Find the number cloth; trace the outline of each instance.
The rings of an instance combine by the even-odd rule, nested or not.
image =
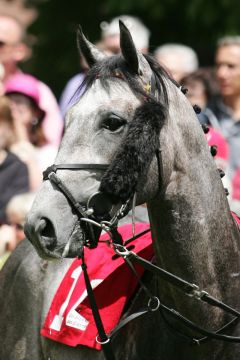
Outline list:
[[[83,345],[100,350],[102,346],[96,342],[97,331],[87,295],[80,259],[75,259],[63,279],[55,295],[41,331],[41,335],[51,339],[65,344],[71,346]],[[99,310],[106,333],[110,333],[118,323],[122,314],[124,307],[133,294],[138,285],[138,280],[131,270],[125,263],[122,257],[116,256],[114,250],[105,244],[100,242],[97,248],[91,250],[87,248],[84,250],[87,269],[94,292]],[[153,254],[151,231],[126,245],[128,248],[147,260],[152,260]],[[132,224],[126,224],[118,228],[124,241],[132,237]],[[140,232],[148,228],[150,224],[136,223],[136,233]],[[139,265],[133,265],[141,277],[145,270]],[[105,234],[101,236],[100,240],[106,240],[109,236]]]

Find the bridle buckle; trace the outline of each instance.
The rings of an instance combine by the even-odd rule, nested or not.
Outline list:
[[[116,254],[122,257],[126,257],[130,255],[132,252],[128,250],[125,246],[118,244],[114,244],[114,246]]]

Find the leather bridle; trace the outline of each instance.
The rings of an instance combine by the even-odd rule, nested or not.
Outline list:
[[[114,360],[115,356],[111,347],[110,338],[121,328],[131,321],[147,313],[159,310],[166,325],[172,332],[183,340],[192,345],[200,345],[211,339],[239,343],[240,337],[236,337],[223,334],[223,332],[235,326],[240,321],[240,312],[213,297],[196,285],[188,282],[144,259],[140,257],[133,252],[128,250],[128,244],[134,239],[142,235],[142,233],[134,236],[123,243],[122,238],[117,229],[118,220],[125,216],[129,209],[129,201],[120,208],[111,219],[109,212],[111,205],[105,206],[105,210],[100,214],[96,213],[94,209],[95,205],[94,203],[97,198],[105,195],[98,192],[89,198],[87,205],[83,205],[76,201],[71,193],[56,174],[57,170],[98,170],[103,171],[107,170],[108,165],[102,164],[61,164],[50,166],[43,174],[43,179],[48,180],[56,186],[64,195],[68,200],[72,208],[78,216],[85,233],[85,240],[82,244],[82,250],[84,245],[94,249],[97,246],[99,237],[102,230],[106,231],[110,235],[111,245],[115,251],[117,256],[122,256],[126,263],[137,277],[140,284],[149,297],[149,301],[146,308],[136,313],[132,314],[120,322],[116,328],[108,336],[105,332],[87,273],[87,266],[84,260],[83,250],[79,255],[82,260],[82,266],[89,298],[94,317],[99,334],[96,340],[101,344],[106,360]],[[137,263],[179,289],[187,295],[212,306],[217,307],[234,316],[234,318],[221,328],[214,332],[202,328],[173,309],[169,308],[160,301],[159,298],[152,294],[139,278],[132,263]],[[185,327],[195,331],[203,336],[199,338],[192,337],[176,329],[169,321],[166,315],[180,321]],[[101,197],[101,205],[104,204]]]
[[[82,247],[87,246],[90,248],[94,248],[97,246],[100,234],[102,230],[108,232],[115,244],[116,243],[122,244],[122,239],[120,234],[118,233],[117,228],[118,220],[125,216],[129,209],[129,200],[117,210],[113,216],[110,213],[113,207],[113,206],[109,198],[99,191],[90,196],[86,204],[82,204],[77,201],[62,180],[57,176],[56,172],[59,170],[98,170],[103,171],[107,170],[108,166],[107,164],[54,164],[46,169],[43,173],[43,180],[48,180],[57,187],[60,191],[67,199],[72,209],[77,216],[83,230],[83,236]]]
[[[121,328],[134,319],[147,313],[159,310],[166,325],[172,332],[183,340],[192,345],[200,345],[211,339],[239,343],[240,337],[236,337],[223,334],[223,332],[235,326],[240,321],[240,312],[213,297],[203,290],[200,290],[198,286],[190,283],[140,257],[133,252],[128,250],[127,245],[134,239],[142,235],[142,233],[134,236],[123,243],[122,238],[117,229],[118,221],[127,214],[131,207],[131,202],[135,194],[113,214],[111,201],[102,193],[98,192],[92,195],[88,200],[87,204],[82,204],[75,200],[73,195],[62,181],[56,174],[58,170],[92,170],[107,171],[108,164],[54,164],[46,169],[43,173],[43,180],[48,180],[58,188],[67,199],[72,209],[77,215],[83,229],[84,241],[82,241],[82,251],[78,254],[82,261],[82,265],[85,281],[90,303],[99,335],[96,339],[102,346],[102,349],[107,360],[114,360],[115,358],[110,342],[110,338]],[[102,230],[106,231],[109,235],[111,245],[115,251],[117,256],[122,256],[126,263],[138,278],[140,284],[149,297],[149,301],[146,308],[136,313],[132,314],[120,322],[118,326],[113,330],[111,334],[106,335],[87,273],[87,266],[84,260],[83,247],[87,246],[94,249],[97,246],[100,234]],[[234,318],[217,331],[210,331],[204,329],[183,316],[175,310],[167,307],[157,297],[152,294],[139,278],[132,263],[137,263],[179,289],[187,295],[212,306],[217,307],[234,316]],[[169,321],[166,315],[180,321],[185,327],[198,333],[203,337],[197,338],[185,334],[181,331],[177,330]],[[161,190],[162,172],[162,163],[159,150],[157,153],[157,159],[159,175],[159,190]],[[103,205],[104,209],[100,211],[99,210]]]

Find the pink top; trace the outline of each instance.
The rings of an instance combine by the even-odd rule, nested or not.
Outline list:
[[[39,103],[41,107],[46,113],[43,123],[43,127],[46,137],[50,144],[57,146],[59,146],[62,136],[64,123],[62,118],[58,104],[56,99],[54,95],[48,86],[44,82],[39,81],[39,87],[40,99]]]
[[[220,158],[226,161],[228,161],[229,155],[229,149],[228,144],[226,140],[220,132],[212,128],[210,128],[208,134],[207,132],[206,136],[208,143],[209,146],[216,145],[217,147],[217,151],[216,158]]]

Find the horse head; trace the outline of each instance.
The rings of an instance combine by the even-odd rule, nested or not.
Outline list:
[[[192,115],[193,111],[184,96],[167,75],[151,58],[143,55],[136,50],[130,33],[124,24],[120,21],[120,36],[121,54],[108,57],[87,40],[79,27],[77,36],[79,49],[91,68],[84,82],[85,90],[83,96],[67,113],[64,134],[55,163],[44,175],[44,181],[37,195],[27,220],[25,228],[26,235],[36,248],[40,256],[48,258],[73,257],[79,255],[81,238],[89,235],[81,218],[89,217],[92,201],[102,214],[111,212],[123,204],[128,203],[136,193],[137,204],[150,201],[160,192],[164,192],[174,171],[174,147],[182,144],[174,144],[172,137],[174,131],[178,131],[179,122],[176,118],[180,104],[173,111],[169,105],[177,92]],[[165,151],[162,157],[161,150],[164,146]],[[160,174],[164,170],[164,178]],[[92,196],[98,192],[98,197]],[[71,195],[66,196],[64,191]],[[196,127],[200,128],[196,121]]]

